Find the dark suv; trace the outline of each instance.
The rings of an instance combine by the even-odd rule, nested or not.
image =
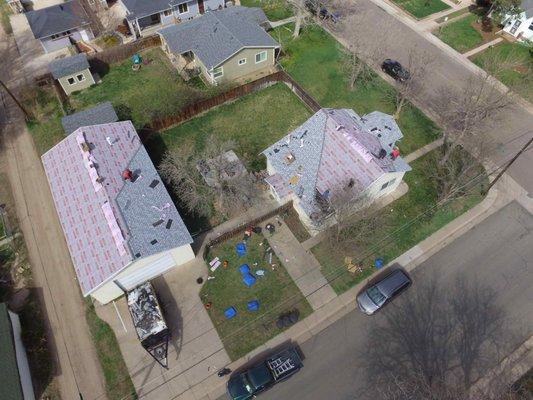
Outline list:
[[[411,280],[407,274],[400,269],[394,270],[384,277],[378,282],[362,291],[357,297],[358,308],[367,315],[372,315],[381,308],[393,298],[411,285]]]
[[[382,64],[381,69],[386,73],[395,79],[401,82],[404,82],[410,79],[410,72],[406,69],[397,61],[389,59],[386,59]]]

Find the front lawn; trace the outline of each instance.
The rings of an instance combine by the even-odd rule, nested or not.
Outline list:
[[[87,89],[75,93],[69,98],[73,111],[81,110],[98,104],[105,101],[111,101],[121,120],[130,119],[138,130],[155,118],[175,113],[185,106],[198,100],[207,95],[207,90],[195,87],[184,82],[160,49],[151,49],[141,53],[144,61],[139,71],[132,71],[132,64],[129,58],[119,64],[111,65],[108,71],[102,77],[102,82]]]
[[[494,28],[490,31],[484,32],[479,21],[480,21],[484,9],[480,9],[477,13],[472,13],[464,17],[438,28],[434,33],[438,38],[459,52],[464,53],[477,47],[496,38],[495,34],[493,32]]]
[[[353,91],[349,89],[343,69],[343,52],[342,47],[336,40],[323,30],[315,25],[306,26],[297,39],[292,39],[292,26],[288,25],[274,30],[271,35],[282,44],[284,54],[279,61],[286,71],[324,107],[339,108],[351,108],[361,115],[377,110],[393,115],[395,108],[389,93],[395,89],[374,73],[372,81],[363,85],[357,85]],[[435,140],[440,134],[439,130],[435,124],[418,109],[408,103],[402,110],[398,123],[404,135],[403,139],[398,143],[403,154],[407,154]]]
[[[215,134],[225,140],[233,140],[236,146],[235,150],[237,154],[247,165],[252,171],[258,171],[265,168],[265,157],[259,153],[298,126],[310,117],[311,113],[307,108],[291,91],[285,84],[279,83],[263,90],[250,94],[230,103],[219,106],[189,121],[161,133],[156,141],[148,143],[150,154],[156,163],[164,150],[170,150],[186,144],[193,144],[196,150],[201,150],[205,143],[206,139]]]
[[[528,100],[533,102],[533,58],[527,46],[517,42],[513,43],[503,42],[495,46],[487,49],[473,57],[473,62],[483,68],[485,57],[495,57],[496,60],[502,60],[503,65],[508,60],[513,60],[512,65],[502,70],[496,77],[499,80],[513,90]]]
[[[247,7],[258,7],[262,8],[266,15],[269,21],[276,21],[285,19],[290,17],[294,14],[292,9],[289,5],[285,0],[241,0],[241,5]]]
[[[443,2],[439,0],[393,0],[395,4],[396,4],[415,17],[415,18],[420,19],[424,18],[432,14],[451,8],[450,6]]]
[[[365,240],[363,244],[358,243],[343,251],[335,250],[330,241],[325,240],[311,249],[313,253],[322,266],[322,272],[333,288],[338,294],[342,293],[367,277],[373,272],[373,263],[376,258],[382,258],[386,264],[399,256],[480,202],[483,198],[479,191],[473,190],[470,195],[458,198],[429,212],[424,216],[423,213],[435,206],[437,201],[437,188],[432,176],[435,166],[432,152],[411,163],[413,170],[405,175],[404,180],[409,187],[409,191],[405,195],[377,212],[384,213],[380,226],[372,233],[372,240]],[[365,268],[363,272],[354,274],[346,272],[346,268],[343,264],[346,256],[352,257],[356,260]],[[473,176],[482,173],[484,169],[480,166],[472,174]],[[356,222],[355,227],[363,222]]]
[[[273,269],[269,264],[265,253],[268,243],[262,234],[253,234],[246,243],[247,251],[243,257],[238,257],[235,250],[235,245],[243,239],[239,236],[229,240],[210,249],[207,258],[207,262],[218,256],[221,261],[228,260],[228,268],[221,266],[215,271],[210,274],[215,278],[204,283],[200,293],[201,300],[205,304],[209,304],[208,313],[222,341],[229,356],[233,360],[238,359],[280,333],[283,329],[277,327],[276,322],[279,315],[298,308],[301,320],[310,314],[312,309],[276,256],[272,257]],[[249,288],[242,282],[239,266],[243,264],[247,264],[257,279],[256,283]],[[260,304],[259,310],[254,312],[247,310],[247,303],[252,300],[258,300]],[[233,306],[238,314],[228,321],[224,315],[224,310]],[[258,270],[266,271],[263,277],[256,275]]]

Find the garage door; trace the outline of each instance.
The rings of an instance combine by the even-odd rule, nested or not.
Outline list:
[[[167,254],[151,263],[125,276],[118,279],[118,284],[125,289],[130,290],[141,284],[158,276],[164,273],[175,266],[175,262],[171,255]]]

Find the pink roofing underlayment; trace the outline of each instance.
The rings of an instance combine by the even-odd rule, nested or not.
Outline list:
[[[141,146],[141,142],[130,121],[117,123],[92,126],[79,128],[43,156],[42,159],[59,217],[82,291],[85,295],[108,278],[119,271],[133,259],[131,252],[126,244],[128,232],[114,201],[124,184],[121,173]]]

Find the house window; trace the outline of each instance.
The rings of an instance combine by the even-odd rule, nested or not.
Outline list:
[[[183,3],[178,5],[178,10],[179,14],[187,13],[189,11],[187,3]]]
[[[81,82],[85,80],[85,76],[82,74],[78,74],[76,77],[79,83],[80,82]]]
[[[242,58],[244,59],[239,59],[238,61],[238,65],[242,65],[246,64],[246,58]]]
[[[262,51],[262,52],[256,54],[255,57],[255,62],[258,63],[265,61],[267,58],[267,53],[266,51]]]
[[[69,84],[70,85],[74,85],[76,82],[74,78],[75,77],[71,77],[67,79],[67,81]]]
[[[170,9],[166,10],[164,10],[163,14],[165,15],[163,16],[168,16],[172,15],[172,10]]]
[[[213,74],[213,78],[217,79],[218,78],[222,76],[223,76],[223,67],[221,66],[216,68],[214,68],[212,74]]]
[[[528,28],[528,29],[533,31],[533,21]]]

